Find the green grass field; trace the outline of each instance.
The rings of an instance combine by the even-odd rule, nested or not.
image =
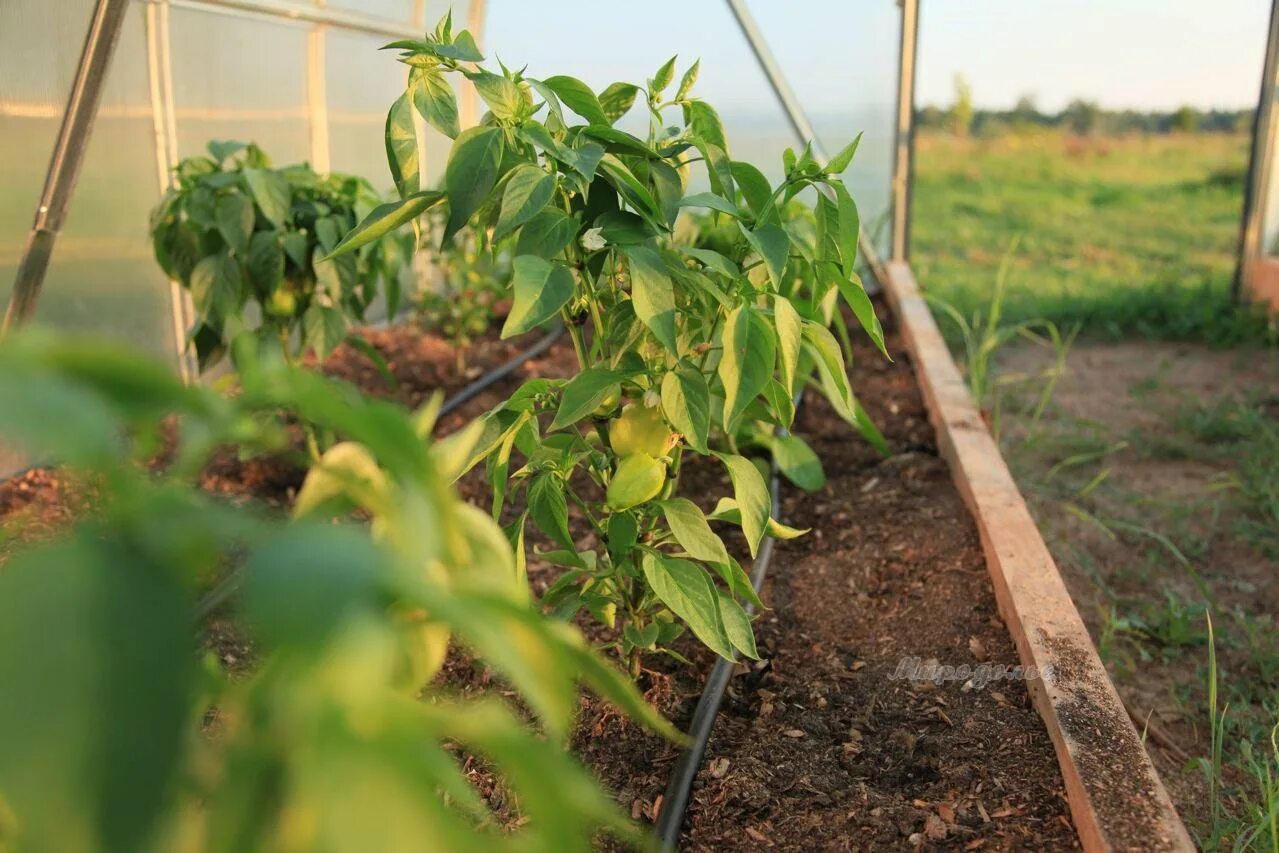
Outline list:
[[[1245,135],[1207,134],[1084,139],[1046,132],[980,140],[924,134],[917,145],[911,259],[918,279],[931,294],[952,304],[968,317],[986,303],[998,264],[1015,235],[1022,236],[1012,267],[1005,309],[1009,320],[1043,318],[1065,327],[1080,323],[1086,336],[1110,338],[1137,336],[1175,340],[1197,340],[1222,345],[1272,340],[1269,324],[1255,312],[1238,310],[1230,297],[1249,145]]]

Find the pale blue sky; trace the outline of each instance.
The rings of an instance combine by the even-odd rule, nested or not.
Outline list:
[[[1255,105],[1270,0],[923,0],[918,98],[920,104],[949,102],[956,72],[968,78],[979,105],[1009,107],[1020,94],[1032,94],[1043,109],[1057,109],[1076,95],[1094,99],[1109,107],[1170,108],[1185,103],[1200,107],[1242,107]],[[573,73],[600,87],[615,79],[644,78],[672,52],[704,60],[699,92],[726,111],[745,113],[771,111],[761,79],[722,1],[703,0],[490,0],[486,46],[511,64],[529,64],[531,74]],[[842,112],[849,99],[881,103],[891,97],[889,81],[896,55],[893,0],[751,0],[750,4],[793,83],[812,113]]]

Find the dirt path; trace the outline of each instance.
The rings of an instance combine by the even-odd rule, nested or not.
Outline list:
[[[1210,748],[1206,702],[1207,634],[1203,610],[1211,608],[1222,672],[1223,701],[1230,700],[1235,721],[1227,751],[1243,738],[1260,742],[1274,722],[1260,706],[1279,701],[1279,516],[1279,352],[1272,350],[1222,350],[1193,345],[1130,342],[1119,344],[1075,344],[1042,419],[1030,414],[1053,360],[1047,349],[1028,345],[1010,348],[1000,357],[999,374],[1005,383],[999,417],[1002,446],[1118,688],[1142,727],[1148,715],[1155,731],[1148,742],[1160,773],[1189,826],[1204,828],[1208,800],[1201,769],[1186,769],[1187,757],[1207,755]],[[1249,779],[1239,776],[1237,797],[1246,795]]]

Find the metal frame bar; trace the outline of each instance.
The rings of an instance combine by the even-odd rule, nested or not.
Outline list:
[[[786,115],[796,135],[801,141],[811,144],[814,153],[823,161],[829,159],[809,119],[772,53],[760,28],[743,0],[725,0],[739,26]],[[885,280],[885,269],[879,255],[863,230],[859,234],[859,247],[877,285]]]
[[[331,153],[327,99],[326,62],[326,24],[315,24],[307,34],[306,62],[307,106],[309,125],[311,166],[315,171],[326,174],[331,171]]]
[[[477,124],[480,117],[478,93],[474,85],[468,79],[462,83],[463,93],[460,112],[460,123],[463,128]],[[486,21],[487,5],[486,0],[471,0],[468,9],[467,27],[474,38],[478,47],[483,51],[483,39]]]
[[[1279,82],[1279,0],[1272,2],[1267,45],[1253,130],[1253,141],[1241,223],[1238,260],[1231,290],[1236,299],[1245,294],[1251,286],[1256,265],[1263,252],[1262,233],[1273,171],[1273,159],[1276,154],[1276,139],[1279,134],[1279,115],[1274,108]]]
[[[176,165],[176,125],[173,116],[170,40],[169,6],[167,2],[149,3],[145,9],[145,20],[151,111],[156,151],[158,190],[162,194],[171,186],[173,171]],[[191,383],[198,377],[198,368],[192,355],[185,347],[187,331],[193,323],[194,310],[189,293],[175,280],[169,278],[170,317],[174,348],[179,374],[184,382]]]
[[[909,260],[915,146],[914,137],[915,89],[918,33],[919,0],[898,0],[901,10],[901,25],[898,72],[897,120],[895,134],[895,158],[892,182],[892,243],[891,260],[905,262]]]
[[[277,18],[295,22],[328,25],[348,30],[397,38],[417,38],[422,36],[412,24],[384,17],[288,0],[142,0],[146,2],[170,2],[176,6],[196,9],[229,11],[257,17]]]
[[[18,268],[12,293],[0,332],[5,333],[29,320],[34,312],[57,238],[73,195],[100,101],[103,86],[130,4],[130,0],[97,0],[51,157],[43,190],[37,206],[32,227]]]

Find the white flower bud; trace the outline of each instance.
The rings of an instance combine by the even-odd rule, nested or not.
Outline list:
[[[597,251],[603,249],[607,244],[602,235],[602,228],[598,227],[594,227],[585,231],[580,240],[581,247],[587,251]]]

